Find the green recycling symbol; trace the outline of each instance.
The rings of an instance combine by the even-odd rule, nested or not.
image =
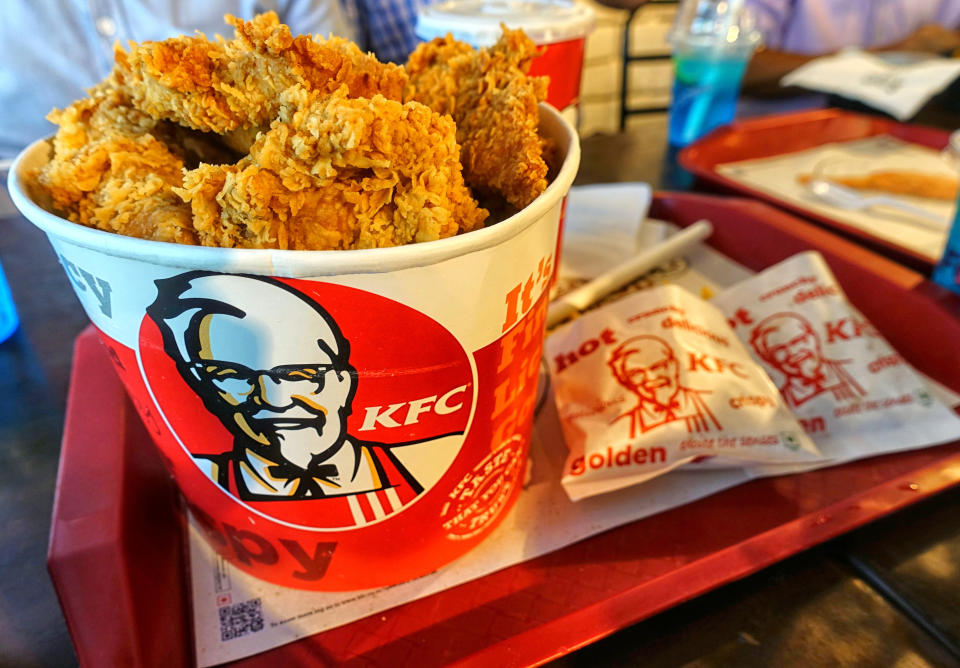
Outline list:
[[[800,443],[796,436],[791,432],[781,432],[781,438],[785,446],[790,450],[795,451],[800,448]]]

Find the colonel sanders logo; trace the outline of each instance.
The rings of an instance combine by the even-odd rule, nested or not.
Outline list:
[[[654,336],[644,335],[634,337],[625,341],[613,351],[607,363],[618,383],[637,397],[637,404],[630,410],[617,417],[614,421],[628,420],[631,438],[667,424],[682,422],[688,432],[706,432],[713,428],[721,430],[721,426],[707,405],[703,395],[710,393],[681,386],[679,364],[671,347],[663,340]]]
[[[322,501],[315,511],[331,518],[323,524],[359,525],[388,516],[418,498],[425,486],[395,453],[395,448],[411,445],[410,441],[389,444],[358,438],[348,427],[361,377],[351,362],[351,345],[330,313],[315,301],[282,281],[257,277],[193,272],[157,282],[158,296],[146,313],[160,331],[164,351],[175,363],[179,375],[232,436],[232,447],[221,452],[192,452],[196,464],[212,480],[240,500],[258,502],[292,500]],[[452,399],[443,406],[451,411]]]
[[[843,367],[850,360],[834,360],[823,357],[820,339],[809,322],[805,318],[793,313],[779,313],[765,318],[753,330],[750,343],[761,360],[785,377],[780,391],[789,406],[797,407],[826,392],[830,392],[837,401],[850,400],[865,395],[865,391]]]

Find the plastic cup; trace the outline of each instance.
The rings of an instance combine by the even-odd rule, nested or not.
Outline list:
[[[19,327],[19,320],[10,288],[1,266],[0,269],[0,343],[9,339]]]
[[[567,119],[575,124],[583,67],[585,40],[594,27],[594,12],[588,5],[572,0],[449,0],[441,3],[422,7],[418,12],[415,34],[421,39],[427,41],[450,34],[456,39],[467,43],[476,48],[484,48],[494,45],[502,34],[501,23],[512,29],[522,29],[542,50],[540,55],[532,61],[530,74],[534,76],[550,76],[550,84],[546,101],[561,111]]]
[[[18,156],[9,182],[13,200],[25,217],[45,231],[142,418],[212,546],[229,562],[258,577],[284,586],[320,590],[353,590],[389,585],[428,573],[474,548],[503,520],[519,493],[524,476],[541,353],[547,297],[561,205],[578,168],[580,153],[576,132],[553,108],[541,105],[541,131],[556,142],[561,168],[545,192],[521,212],[488,228],[443,240],[394,248],[344,251],[281,251],[184,246],[124,237],[71,223],[39,207],[30,196],[27,176],[49,159],[47,142],[37,142]]]
[[[671,43],[675,73],[668,134],[670,144],[677,147],[684,146],[703,136],[712,130],[733,120],[743,75],[753,53],[760,41],[759,32],[755,29],[753,15],[743,7],[743,0],[686,0],[678,11],[677,19],[668,39]]]
[[[0,267],[0,344],[10,338],[19,326],[19,320],[13,298],[2,267]],[[17,212],[4,187],[0,183],[0,220]],[[11,160],[0,159],[0,178],[5,177],[11,164]]]
[[[671,145],[679,147],[687,145],[716,128],[732,121],[735,113],[742,78],[750,57],[749,53],[745,56],[741,53],[721,53],[685,45],[675,49],[672,57],[675,69],[675,74],[669,120],[669,141]]]
[[[948,235],[943,253],[932,273],[932,281],[960,295],[960,193],[954,213],[954,218]],[[960,130],[951,133],[948,144],[944,151],[944,156],[954,168],[960,170]]]

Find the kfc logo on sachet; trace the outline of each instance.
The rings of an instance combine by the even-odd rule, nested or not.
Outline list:
[[[754,328],[750,337],[750,344],[760,359],[783,376],[783,384],[778,388],[789,406],[797,407],[825,392],[830,392],[836,401],[854,400],[867,394],[863,388],[843,366],[851,364],[851,359],[835,360],[824,357],[820,338],[809,321],[797,313],[778,313],[765,318]]]
[[[681,384],[679,363],[671,346],[658,337],[646,335],[630,338],[613,351],[607,363],[618,383],[638,397],[636,405],[613,421],[629,420],[630,438],[676,421],[682,421],[688,432],[703,432],[723,429],[708,406],[705,398],[710,392],[685,387]]]
[[[473,399],[473,379],[468,360],[454,337],[426,317],[401,305],[344,286],[205,272],[192,272],[157,281],[157,298],[148,308],[144,336],[159,335],[166,359],[146,359],[146,371],[170,377],[170,364],[183,382],[179,389],[193,394],[192,416],[199,418],[196,399],[221,428],[192,424],[189,400],[173,406],[179,399],[168,391],[160,405],[183,444],[202,444],[188,450],[197,467],[215,484],[230,495],[272,517],[316,527],[356,528],[391,516],[413,502],[438,480],[461,447]],[[396,310],[398,329],[391,333],[364,327],[364,300],[370,308]],[[462,360],[459,364],[431,364],[431,346],[445,355],[454,347]],[[283,508],[292,501],[295,512]]]

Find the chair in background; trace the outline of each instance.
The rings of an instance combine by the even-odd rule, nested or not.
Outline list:
[[[670,107],[649,107],[633,108],[628,106],[628,96],[629,68],[631,63],[643,61],[663,61],[671,59],[669,55],[632,55],[630,33],[633,20],[641,8],[649,4],[676,4],[677,0],[595,0],[598,4],[611,8],[624,10],[628,11],[622,39],[621,85],[620,92],[620,109],[619,126],[621,131],[625,130],[627,116],[650,113],[660,113],[668,111]]]

